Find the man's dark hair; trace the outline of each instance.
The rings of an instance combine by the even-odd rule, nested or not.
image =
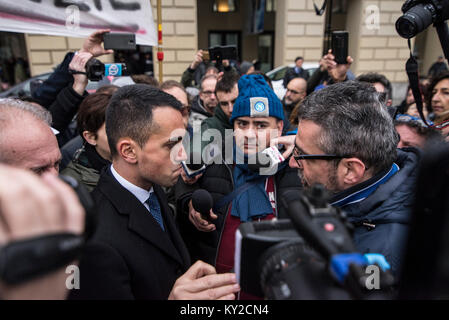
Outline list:
[[[221,92],[230,93],[236,84],[238,83],[239,77],[238,75],[231,73],[225,73],[221,80],[217,82],[215,90],[215,92]]]
[[[146,84],[154,87],[158,87],[159,86],[159,82],[153,77],[145,74],[140,74],[138,75],[131,75],[131,79],[137,84]]]
[[[174,87],[176,87],[180,89],[184,92],[185,92],[188,97],[188,94],[184,86],[182,86],[182,84],[175,80],[166,80],[168,81],[164,81],[159,87],[159,89],[163,91],[164,90],[168,90]]]
[[[108,84],[110,85],[104,85],[97,89],[96,92],[97,93],[103,93],[112,94],[119,89],[119,86]]]
[[[295,58],[295,63],[299,60],[303,60],[305,59],[301,56],[299,56]]]
[[[372,72],[370,73],[363,74],[357,77],[356,80],[363,82],[374,84],[375,83],[380,83],[384,86],[386,94],[386,100],[392,99],[392,86],[390,82],[384,75],[377,73]]]
[[[348,81],[329,86],[313,93],[305,98],[298,114],[299,128],[301,127],[301,121],[306,120],[313,122],[321,127],[321,135],[318,140],[318,147],[328,154],[333,154],[344,156],[356,157],[363,161],[366,167],[373,168],[373,174],[390,167],[397,156],[396,148],[399,141],[399,137],[394,127],[393,122],[388,112],[379,100],[379,95],[371,84],[355,81]]]
[[[431,111],[433,110],[431,104],[432,99],[433,97],[433,93],[432,93],[435,86],[441,81],[445,79],[449,79],[449,71],[445,71],[440,73],[439,74],[432,78],[427,90],[427,93],[426,102],[428,110]]]
[[[112,96],[112,93],[108,93],[106,92],[96,92],[87,96],[82,102],[79,108],[77,115],[77,126],[78,132],[82,135],[82,131],[88,131],[95,134],[102,126],[105,122],[105,117],[106,109]]]
[[[180,111],[182,107],[181,103],[171,95],[151,86],[143,84],[137,84],[121,87],[112,97],[106,112],[106,132],[112,157],[115,157],[118,153],[116,145],[120,138],[124,137],[128,137],[135,141],[141,147],[143,147],[152,133],[159,129],[153,122],[153,110],[158,107],[170,107],[176,110]]]

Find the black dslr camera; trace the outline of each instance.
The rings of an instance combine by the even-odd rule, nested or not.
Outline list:
[[[77,235],[69,233],[60,233],[40,236],[12,242],[0,248],[0,281],[10,285],[16,285],[46,274],[58,269],[79,258],[84,247],[85,242],[93,233],[97,224],[96,217],[94,213],[94,202],[86,188],[71,177],[61,175],[60,178],[70,186],[76,193],[81,203],[85,210],[85,229],[83,235]]]
[[[396,29],[400,36],[407,39],[412,38],[424,30],[432,24],[442,22],[449,19],[449,2],[445,0],[407,0],[403,5],[401,10],[405,14],[396,21]]]
[[[374,254],[363,255],[356,252],[352,239],[352,226],[346,219],[344,212],[331,206],[328,201],[329,197],[323,186],[317,185],[301,194],[297,191],[286,192],[282,198],[291,219],[244,223],[239,228],[236,235],[236,252],[235,271],[243,292],[273,300],[332,299],[347,299],[384,298],[390,293],[394,280],[388,264],[382,255]],[[380,290],[372,290],[367,283],[369,276],[368,268],[378,268]]]

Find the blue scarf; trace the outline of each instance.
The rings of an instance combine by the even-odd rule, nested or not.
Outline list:
[[[341,207],[363,201],[364,200],[375,191],[376,191],[379,186],[387,182],[394,174],[400,170],[399,166],[394,162],[389,171],[383,175],[379,177],[373,177],[374,182],[369,180],[366,182],[372,182],[368,185],[364,186],[364,184],[362,189],[356,187],[357,191],[355,191],[344,197],[338,200],[331,203],[332,206]]]
[[[234,190],[248,182],[257,181],[248,189],[240,193],[233,199],[232,204],[231,215],[235,217],[239,217],[241,222],[246,222],[251,221],[255,218],[262,218],[273,213],[273,209],[265,189],[265,183],[267,176],[262,176],[250,170],[249,169],[247,163],[248,157],[238,148],[236,148],[234,142],[234,163],[236,163],[236,159],[241,160],[237,163],[242,163],[244,159],[244,164],[236,164],[233,171],[234,185]],[[279,164],[276,173],[283,169],[287,165],[287,161]]]

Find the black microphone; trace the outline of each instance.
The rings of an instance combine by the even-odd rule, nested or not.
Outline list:
[[[210,211],[213,206],[213,199],[211,195],[207,190],[203,189],[199,189],[195,191],[194,191],[192,195],[192,205],[195,211],[199,212],[201,214],[202,218],[210,222]]]

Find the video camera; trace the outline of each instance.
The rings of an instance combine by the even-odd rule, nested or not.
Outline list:
[[[99,59],[91,58],[86,64],[86,72],[87,76],[90,81],[98,81],[102,80],[103,76],[113,76],[117,77],[122,76],[129,75],[126,64],[122,63],[104,64]]]
[[[91,81],[101,81],[104,76],[112,76],[116,77],[129,75],[126,64],[122,63],[118,63],[104,64],[99,60],[95,58],[91,58],[86,64],[85,68],[86,72],[75,71],[73,70],[68,70],[72,74],[86,74],[88,79]],[[103,37],[104,37],[104,49],[123,50],[136,50],[136,43],[135,34],[131,33],[105,33]]]
[[[93,233],[97,224],[96,217],[94,213],[94,202],[86,188],[80,184],[72,177],[60,175],[60,178],[70,186],[75,192],[85,210],[85,230],[83,235],[77,235],[70,233],[61,233],[45,235],[12,242],[0,248],[0,281],[10,285],[16,285],[46,274],[58,269],[79,258],[84,246],[85,242]]]
[[[409,39],[415,36],[419,33],[423,31],[433,23],[438,23],[449,19],[449,5],[448,1],[438,0],[407,0],[403,5],[401,10],[405,14],[396,21],[396,29],[400,36]]]
[[[301,195],[296,191],[286,192],[282,198],[291,219],[244,223],[239,227],[236,236],[235,271],[243,291],[256,296],[277,300],[318,299],[347,299],[384,298],[389,294],[394,283],[394,279],[390,271],[390,267],[382,255],[357,253],[351,237],[352,226],[346,219],[344,212],[329,205],[329,195],[321,185],[316,185],[309,191],[304,191]],[[372,290],[367,284],[369,275],[368,268],[378,268],[380,290]]]

